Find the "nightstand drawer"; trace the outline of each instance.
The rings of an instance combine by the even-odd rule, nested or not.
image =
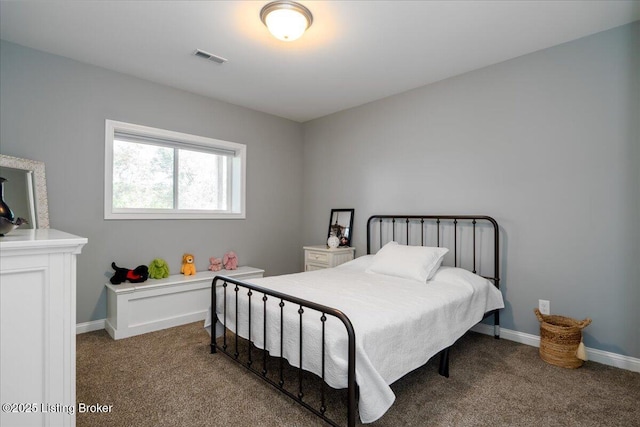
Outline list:
[[[310,271],[321,270],[327,268],[327,265],[305,264],[305,271]]]
[[[328,264],[329,256],[327,253],[312,251],[307,251],[306,254],[306,258],[305,262],[310,262],[322,264]]]
[[[313,246],[307,246],[303,247],[304,251],[304,267],[305,271],[310,271],[327,268],[331,268],[354,259],[355,253],[355,248],[351,247],[342,247],[330,249],[325,245],[317,245]]]

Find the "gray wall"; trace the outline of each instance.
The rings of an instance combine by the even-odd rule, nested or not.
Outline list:
[[[593,317],[593,324],[585,330],[586,346],[640,358],[640,262],[640,141],[640,24],[635,23],[473,72],[300,125],[296,123],[4,42],[0,46],[0,153],[46,162],[52,227],[90,238],[78,264],[78,323],[106,317],[104,290],[111,261],[133,266],[164,256],[176,272],[183,251],[195,252],[199,269],[206,269],[208,257],[232,249],[238,252],[241,263],[263,267],[271,275],[300,270],[302,244],[319,244],[325,240],[330,208],[356,208],[354,243],[361,255],[365,249],[365,221],[372,213],[473,213],[493,215],[501,224],[503,254],[502,274],[506,306],[501,323],[508,329],[538,335],[538,324],[532,312],[539,299],[550,299],[552,312],[578,318]],[[104,120],[108,118],[248,144],[248,210],[246,221],[103,221]]]
[[[354,244],[359,255],[365,253],[365,222],[373,213],[468,213],[492,215],[501,224],[503,255],[502,273],[506,308],[501,320],[504,328],[537,335],[540,327],[532,311],[540,299],[550,299],[552,312],[580,319],[591,316],[593,323],[584,331],[586,346],[640,358],[640,229],[637,224],[640,217],[640,23],[635,23],[455,77],[389,98],[305,123],[304,160],[303,233],[305,244],[324,241],[330,208],[356,208]]]
[[[227,250],[236,250],[240,264],[264,268],[269,275],[300,271],[302,259],[301,251],[302,145],[302,125],[294,122],[37,51],[2,41],[0,48],[0,153],[43,161],[46,165],[51,227],[86,237],[89,242],[78,259],[77,321],[81,323],[106,318],[106,301],[104,285],[112,273],[111,262],[130,267],[148,263],[157,256],[166,259],[174,273],[178,273],[182,252],[195,253],[198,269],[206,269],[211,256],[221,257]],[[247,220],[205,220],[107,221],[103,219],[104,141],[105,118],[247,144]]]

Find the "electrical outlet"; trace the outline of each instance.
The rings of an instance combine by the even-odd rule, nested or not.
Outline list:
[[[550,313],[550,301],[548,300],[539,300],[539,310],[542,314],[549,315]]]

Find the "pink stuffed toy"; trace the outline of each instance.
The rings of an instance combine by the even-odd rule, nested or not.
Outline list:
[[[222,268],[222,260],[218,258],[212,257],[208,260],[210,260],[210,264],[208,268],[211,271],[220,271]]]
[[[236,254],[233,251],[229,251],[224,255],[223,260],[223,264],[225,269],[228,270],[233,270],[237,269],[238,263]]]

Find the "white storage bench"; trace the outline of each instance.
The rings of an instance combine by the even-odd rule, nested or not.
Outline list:
[[[134,284],[126,282],[118,285],[107,283],[107,318],[104,327],[113,339],[120,339],[172,327],[205,319],[211,302],[211,289],[212,279],[217,275],[223,275],[242,280],[263,277],[264,270],[246,266],[234,270],[222,270],[217,272],[207,271],[200,271],[191,276],[177,275],[172,275],[164,279],[149,279],[145,282]]]

